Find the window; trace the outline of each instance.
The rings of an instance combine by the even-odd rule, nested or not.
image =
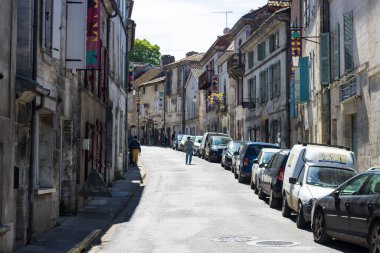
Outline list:
[[[182,67],[178,68],[177,75],[177,94],[180,95],[181,95],[182,81],[182,77],[183,71],[182,73],[182,68],[180,68]]]
[[[305,29],[307,29],[309,25],[310,21],[310,0],[304,0],[303,3],[303,17]]]
[[[248,69],[252,68],[254,64],[254,53],[255,52],[251,51],[249,52],[248,53]]]
[[[249,102],[255,102],[256,96],[256,76],[254,76],[254,77],[248,80],[248,90]]]
[[[368,174],[363,174],[359,176],[358,176],[350,181],[350,183],[349,181],[340,192],[340,195],[353,195],[357,194],[364,183],[370,175]]]
[[[280,61],[275,64],[271,65],[269,68],[269,77],[268,75],[269,81],[270,97],[271,99],[275,98],[280,97],[281,91],[280,93],[281,87],[281,76],[280,65]]]
[[[345,72],[347,72],[353,69],[353,13],[351,10],[351,12],[344,14],[344,48]]]
[[[335,80],[339,79],[340,75],[340,41],[339,24],[337,24],[333,32],[334,37],[333,40],[333,51],[334,49],[333,56],[333,76],[334,80]]]
[[[146,87],[143,87],[142,90],[142,94],[145,94],[146,92]]]
[[[363,195],[371,195],[375,194],[379,195],[380,193],[380,175],[378,174],[374,174],[370,179],[366,185],[363,191]]]
[[[34,178],[38,181],[34,182],[40,187],[50,188],[54,186],[53,168],[53,164],[54,160],[53,155],[55,135],[53,127],[53,115],[38,115],[37,135],[38,141],[36,151],[38,158],[36,161],[36,172],[37,176]]]
[[[43,0],[42,11],[42,18],[41,41],[41,45],[44,50],[55,58],[60,59],[60,42],[61,20],[62,15],[61,13],[62,5],[61,1]]]
[[[266,103],[268,100],[268,70],[263,70],[265,71],[260,72],[260,95],[261,101],[260,99],[261,104]]]
[[[258,61],[262,61],[265,57],[266,50],[265,46],[265,42],[261,42],[263,43],[258,44]]]
[[[278,138],[280,135],[280,120],[272,120],[271,123],[271,142],[274,143],[278,143]]]
[[[269,36],[269,53],[270,53],[274,52],[278,47],[279,49],[279,32],[277,32]]]

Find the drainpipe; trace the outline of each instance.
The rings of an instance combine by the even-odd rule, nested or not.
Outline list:
[[[36,141],[35,135],[36,125],[36,110],[37,112],[36,100],[34,99],[31,105],[31,128],[30,132],[31,136],[30,147],[29,170],[29,185],[28,194],[29,210],[29,214],[27,234],[27,242],[29,245],[32,241],[32,237],[34,230],[34,225],[33,227],[34,219],[34,180],[35,158],[35,152],[34,148]],[[33,0],[33,30],[32,37],[33,35],[32,46],[32,80],[36,81],[37,77],[37,54],[38,32],[38,0]],[[43,102],[41,98],[41,106]]]

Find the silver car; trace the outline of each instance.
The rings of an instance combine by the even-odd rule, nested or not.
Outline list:
[[[254,159],[253,162],[251,180],[250,185],[252,190],[253,189],[255,193],[256,195],[258,192],[258,185],[259,179],[263,170],[264,170],[266,165],[270,159],[275,153],[280,151],[280,149],[267,148],[263,148],[257,157],[257,159]]]
[[[199,153],[199,148],[202,141],[203,136],[195,136],[195,138],[193,142],[193,155],[198,155]]]

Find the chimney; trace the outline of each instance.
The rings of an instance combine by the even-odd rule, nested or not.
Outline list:
[[[161,58],[161,68],[165,67],[164,66],[169,64],[175,62],[175,57],[170,55],[162,55]]]
[[[199,54],[197,53],[199,52],[191,51],[186,53],[186,57],[188,57],[195,54]]]

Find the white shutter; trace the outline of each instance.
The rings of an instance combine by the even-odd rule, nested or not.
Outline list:
[[[60,59],[60,37],[61,29],[62,9],[62,2],[59,0],[53,1],[53,18],[52,23],[53,21],[52,28],[52,56],[57,59]]]
[[[73,1],[67,1],[67,24],[66,61],[66,68],[71,69],[85,69],[86,65],[86,42],[87,20],[87,9],[86,0],[77,0]]]

